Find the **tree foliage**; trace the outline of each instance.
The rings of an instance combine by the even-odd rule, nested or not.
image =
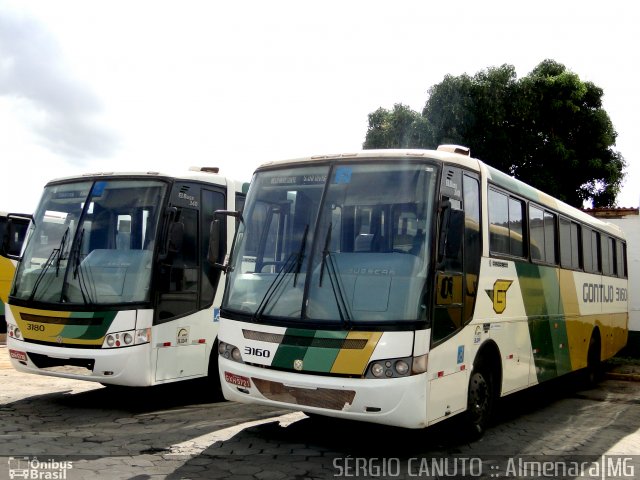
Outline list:
[[[428,90],[428,99],[421,114],[399,103],[390,110],[381,108],[370,114],[364,148],[434,148],[440,144],[452,143],[471,147],[472,155],[576,207],[581,207],[584,201],[591,201],[594,207],[614,205],[624,174],[625,160],[614,148],[617,134],[607,113],[602,107],[603,90],[590,82],[581,81],[577,75],[553,60],[544,60],[528,75],[518,80],[514,67],[510,65],[489,68],[474,75],[448,76]]]

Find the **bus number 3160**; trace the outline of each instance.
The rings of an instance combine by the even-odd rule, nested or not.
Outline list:
[[[269,358],[271,353],[269,350],[265,349],[256,348],[248,346],[245,346],[245,354],[247,355],[251,355],[259,357],[268,358]]]

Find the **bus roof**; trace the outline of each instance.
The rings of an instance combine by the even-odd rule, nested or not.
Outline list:
[[[616,225],[602,221],[587,214],[495,168],[488,165],[480,160],[461,153],[453,153],[459,149],[449,148],[436,150],[414,149],[380,149],[364,150],[355,152],[320,155],[268,162],[261,164],[256,171],[318,163],[335,160],[358,160],[383,161],[392,158],[405,158],[409,160],[430,159],[457,166],[480,173],[491,182],[496,185],[569,217],[618,237],[625,238],[622,230]]]
[[[319,163],[332,160],[354,160],[363,159],[376,161],[377,160],[387,160],[391,158],[405,158],[409,160],[432,159],[446,163],[456,164],[475,171],[480,171],[479,161],[468,156],[444,151],[413,149],[383,149],[379,150],[364,150],[355,152],[320,155],[316,155],[308,157],[302,157],[293,159],[268,162],[260,165],[256,170],[257,171],[264,169],[285,167],[286,166],[296,166],[311,163]]]
[[[138,178],[142,177],[155,178],[172,179],[192,181],[196,181],[225,186],[233,181],[236,191],[242,191],[245,183],[228,178],[209,167],[192,167],[189,170],[171,174],[167,173],[152,171],[126,172],[98,172],[86,173],[72,176],[56,178],[49,181],[46,185],[71,182],[73,181],[103,178],[125,178],[134,177]]]

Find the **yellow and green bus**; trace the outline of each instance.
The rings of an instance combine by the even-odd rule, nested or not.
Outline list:
[[[412,428],[426,427],[461,413],[474,432],[483,432],[497,398],[583,368],[595,377],[601,361],[610,358],[626,344],[628,319],[626,245],[622,230],[588,215],[471,157],[466,147],[444,145],[435,150],[373,150],[350,154],[318,156],[264,164],[255,171],[229,262],[226,291],[221,308],[219,367],[224,395],[229,400],[290,408],[316,414]]]
[[[18,371],[98,382],[106,385],[147,386],[210,376],[215,387],[218,382],[216,336],[223,284],[220,271],[211,266],[223,260],[235,230],[235,221],[231,219],[216,231],[216,242],[211,241],[213,211],[220,209],[241,209],[247,185],[221,175],[215,167],[194,167],[188,171],[172,174],[153,172],[94,173],[53,180],[46,185],[31,224],[9,297],[7,312],[7,344],[12,364]]]

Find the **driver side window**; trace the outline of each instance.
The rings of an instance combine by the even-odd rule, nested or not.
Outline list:
[[[197,310],[199,277],[198,244],[198,210],[186,208],[178,208],[175,223],[182,224],[183,233],[181,244],[170,248],[166,258],[159,263],[159,297],[157,318],[160,322],[191,313]]]

